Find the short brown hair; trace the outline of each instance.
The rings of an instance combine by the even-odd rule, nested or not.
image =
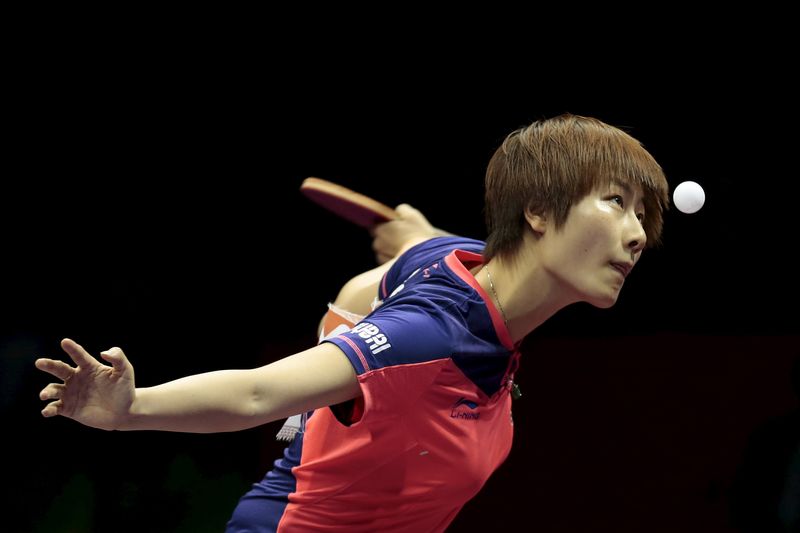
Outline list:
[[[552,217],[557,228],[564,225],[572,205],[596,188],[616,180],[641,186],[644,194],[645,217],[643,223],[649,247],[659,243],[663,222],[663,211],[669,207],[668,185],[661,167],[636,139],[624,132],[597,119],[568,114],[537,122],[509,134],[490,160],[485,179],[485,215],[489,234],[484,254],[486,261],[497,255],[509,258],[514,256],[524,236],[526,210]]]

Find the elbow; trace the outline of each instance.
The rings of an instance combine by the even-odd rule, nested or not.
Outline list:
[[[251,394],[249,396],[244,415],[250,420],[252,420],[254,426],[271,422],[279,418],[274,412],[274,406],[271,404],[269,396],[261,387],[254,387]]]

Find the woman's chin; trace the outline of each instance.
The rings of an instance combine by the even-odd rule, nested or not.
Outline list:
[[[616,292],[613,294],[598,296],[587,301],[596,308],[606,309],[614,306],[618,299],[619,292]]]

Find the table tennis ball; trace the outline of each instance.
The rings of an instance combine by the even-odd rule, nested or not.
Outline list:
[[[684,181],[675,187],[673,194],[673,198],[674,204],[679,211],[688,214],[694,213],[701,209],[705,201],[705,194],[703,188],[697,183],[693,181]]]

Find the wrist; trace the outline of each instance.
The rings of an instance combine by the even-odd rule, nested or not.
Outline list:
[[[120,416],[119,422],[116,428],[119,431],[128,431],[142,429],[142,423],[145,417],[145,413],[144,404],[141,392],[137,389],[133,400],[128,408],[127,412]]]

